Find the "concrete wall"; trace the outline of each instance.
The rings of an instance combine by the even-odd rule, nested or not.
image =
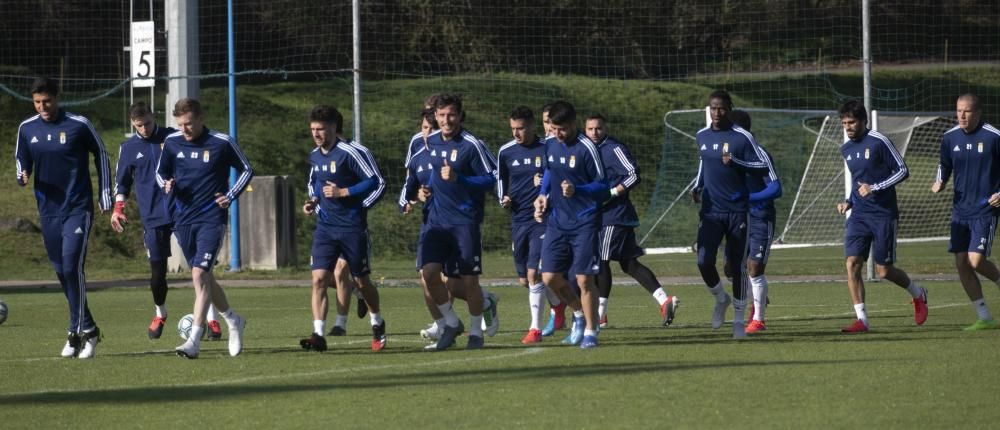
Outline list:
[[[298,204],[295,198],[293,184],[283,176],[258,176],[253,178],[249,187],[239,198],[240,210],[241,259],[244,268],[256,270],[274,270],[280,267],[294,265],[297,261],[297,249],[295,235],[295,215],[298,209]],[[190,270],[174,237],[171,257],[168,264],[169,269],[174,272]],[[219,268],[228,268],[229,250],[228,229],[217,259]]]

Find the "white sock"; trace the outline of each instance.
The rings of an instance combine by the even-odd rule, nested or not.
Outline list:
[[[653,292],[652,296],[657,302],[661,306],[668,300],[669,296],[662,288],[658,288],[657,290]]]
[[[597,336],[598,331],[594,330],[585,329],[584,332],[584,336]]]
[[[218,313],[214,305],[210,304],[206,315],[208,321],[217,321],[218,319]]]
[[[733,298],[732,303],[734,311],[734,315],[733,319],[735,325],[735,323],[745,324],[745,314],[747,302],[745,298],[741,300]]]
[[[992,320],[993,318],[989,311],[984,299],[980,299],[972,302],[972,306],[976,311],[980,320]]]
[[[452,327],[457,327],[459,323],[459,319],[452,309],[452,304],[450,302],[437,306],[443,317],[445,325]]]
[[[470,328],[469,335],[483,337],[482,325],[483,315],[470,315]]]
[[[427,329],[430,331],[438,332],[441,331],[445,326],[445,320],[443,317],[442,319],[434,320],[430,328]]]
[[[713,287],[706,287],[711,294],[715,296],[717,303],[725,303],[726,294],[723,288],[723,284],[721,280]]]
[[[156,304],[155,309],[157,317],[164,318],[164,320],[167,316],[167,308],[166,304],[162,305],[163,306],[157,305]]]
[[[581,310],[577,311],[573,311],[573,317],[576,318],[584,318],[585,315],[583,311]]]
[[[204,332],[205,328],[201,326],[192,326],[191,330],[189,334],[188,341],[197,347],[199,347],[202,336]]]
[[[539,325],[543,314],[543,309],[542,305],[545,288],[544,284],[539,283],[529,287],[529,306],[531,321],[529,329],[539,329]]]
[[[862,321],[866,327],[869,326],[866,309],[864,302],[859,304],[855,304],[854,307],[856,313],[857,319]]]
[[[545,293],[550,306],[559,306],[562,302],[556,293],[550,288],[545,287]]]
[[[336,317],[334,326],[340,327],[346,329],[347,325],[348,319],[346,315],[339,315],[339,313]]]
[[[313,332],[321,336],[324,336],[325,332],[325,321],[323,320],[314,320],[313,323]]]
[[[749,279],[751,284],[753,297],[754,311],[753,319],[759,321],[765,321],[765,312],[768,289],[768,283],[765,275],[761,275],[757,277],[750,277]]]
[[[370,322],[372,326],[376,326],[382,324],[383,320],[380,314],[381,313],[370,313]]]
[[[488,299],[489,297],[489,293],[485,288],[481,288],[481,292],[484,304],[484,309],[489,303]]]
[[[911,280],[910,284],[906,288],[907,290],[914,299],[920,298],[924,291],[915,283]]]
[[[234,327],[236,324],[235,320],[236,314],[231,306],[227,311],[221,313],[222,317],[230,328]]]
[[[608,298],[601,297],[599,298],[598,315],[599,319],[602,319],[607,315]]]

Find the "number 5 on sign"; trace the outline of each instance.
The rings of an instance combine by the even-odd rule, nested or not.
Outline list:
[[[132,87],[155,87],[155,49],[154,40],[155,32],[154,21],[131,22],[131,67]]]

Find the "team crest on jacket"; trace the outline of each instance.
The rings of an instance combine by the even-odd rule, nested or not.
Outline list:
[[[723,143],[722,152],[724,153],[728,153],[729,151],[729,144],[730,143],[727,142]]]
[[[457,161],[457,149],[452,149],[450,157],[450,160],[453,162]]]
[[[864,158],[867,160],[870,159],[870,150],[869,148],[865,148]]]
[[[978,151],[979,153],[983,153],[984,146],[984,142],[978,142]]]
[[[210,162],[209,161],[210,157],[210,153],[208,150],[204,150],[203,153],[202,158],[204,163]]]
[[[574,168],[575,167],[576,161],[575,155],[571,155],[569,161],[569,166],[570,168]]]
[[[330,161],[329,168],[330,173],[335,173],[336,171],[336,162],[337,161],[334,160]]]
[[[60,144],[65,144],[67,140],[66,132],[60,132],[59,136],[59,140]]]
[[[541,167],[542,161],[542,160],[541,156],[536,156],[535,161],[535,167]]]

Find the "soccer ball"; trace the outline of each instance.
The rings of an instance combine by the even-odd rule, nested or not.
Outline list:
[[[3,324],[6,320],[8,316],[8,307],[6,303],[1,300],[0,301],[0,324]]]
[[[178,321],[177,329],[179,336],[183,339],[187,340],[193,327],[194,321],[194,314],[187,314]],[[204,332],[204,323],[203,325],[203,334]]]

